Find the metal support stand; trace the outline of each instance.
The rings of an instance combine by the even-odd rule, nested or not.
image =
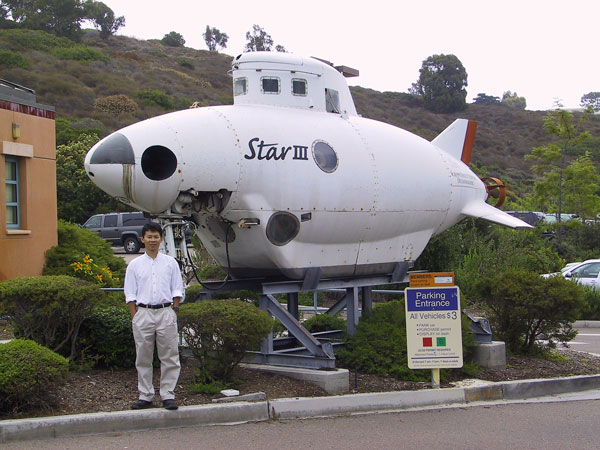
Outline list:
[[[312,335],[302,326],[298,319],[298,293],[304,291],[322,291],[332,289],[345,289],[345,296],[325,313],[334,315],[347,308],[348,335],[352,335],[356,333],[360,315],[359,302],[360,297],[363,312],[372,310],[371,286],[408,282],[408,263],[397,263],[392,274],[372,276],[334,279],[319,279],[320,270],[313,270],[308,273],[310,279],[290,281],[271,281],[264,279],[242,280],[229,282],[221,289],[229,291],[244,289],[260,289],[262,292],[259,303],[260,308],[279,320],[289,332],[290,338],[274,339],[272,332],[262,343],[260,352],[250,352],[244,362],[321,369],[334,369],[336,364],[330,332],[325,332]],[[285,294],[287,298],[287,309],[282,306],[273,295]],[[220,283],[205,283],[217,287]],[[285,340],[285,346],[278,344]]]

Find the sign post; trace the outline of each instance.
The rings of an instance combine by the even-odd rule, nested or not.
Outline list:
[[[439,368],[459,368],[463,366],[461,314],[460,307],[460,295],[458,286],[449,286],[445,287],[433,287],[405,288],[405,303],[407,339],[408,367],[412,369],[432,369],[432,383],[435,387],[439,387]]]

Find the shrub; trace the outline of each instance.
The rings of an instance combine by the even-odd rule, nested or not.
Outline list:
[[[65,358],[30,340],[13,340],[5,344],[0,344],[0,412],[8,413],[33,407],[48,407],[49,396],[54,386],[65,382],[68,371],[68,362]]]
[[[165,92],[161,90],[157,89],[144,89],[138,92],[137,96],[140,100],[149,105],[156,105],[161,107],[165,109],[173,109],[173,103],[169,95]]]
[[[121,94],[98,98],[95,103],[95,109],[99,111],[106,112],[116,115],[118,115],[135,112],[138,108],[137,103],[126,95]]]
[[[89,316],[83,323],[80,330],[78,342],[79,354],[82,360],[93,359],[97,365],[108,367],[134,367],[136,355],[134,338],[133,338],[130,313],[122,298],[120,306],[97,305],[92,310]]]
[[[562,277],[543,278],[534,272],[513,269],[478,282],[476,288],[480,298],[491,311],[490,322],[495,334],[506,343],[508,349],[516,353],[530,354],[540,349],[535,341],[543,339],[565,342],[575,337],[576,333],[572,328],[571,322],[575,321],[585,307],[583,288]]]
[[[208,300],[189,304],[185,303],[181,306],[178,319],[180,330],[184,339],[194,355],[202,364],[196,381],[202,384],[209,383],[219,380],[226,381],[230,380],[233,370],[242,359],[247,351],[259,349],[261,341],[268,335],[272,328],[272,321],[267,313],[250,304],[237,300]]]
[[[185,40],[182,35],[174,31],[171,31],[170,33],[163,35],[165,36],[161,39],[161,43],[168,46],[175,47],[180,47],[184,46],[185,42]]]
[[[203,288],[200,284],[192,284],[194,285],[190,285],[186,288],[185,295],[185,302],[191,302],[195,301],[200,292],[204,289]]]
[[[61,47],[54,49],[53,54],[59,59],[67,60],[86,61],[107,61],[110,59],[100,51],[96,49],[91,48],[80,45],[76,45],[72,47]]]
[[[13,323],[16,336],[32,340],[72,359],[76,357],[77,339],[82,322],[90,315],[92,305],[102,299],[103,293],[98,286],[73,277],[59,275],[53,276],[24,277],[7,280],[0,283],[0,307],[4,314],[8,315]]]
[[[18,53],[11,51],[0,51],[0,66],[7,68],[12,68],[17,67],[25,69],[29,69],[29,63],[27,59],[22,55]]]
[[[73,262],[82,262],[86,255],[90,257],[96,266],[102,268],[109,268],[113,275],[110,286],[122,286],[125,268],[125,263],[123,259],[114,255],[110,245],[94,233],[86,229],[59,219],[58,224],[58,245],[47,250],[45,254],[46,261],[43,271],[43,275],[62,275],[79,276],[84,279],[89,275],[85,271],[74,271]]]
[[[429,372],[424,370],[412,370],[408,368],[405,311],[404,302],[394,300],[389,302],[376,305],[370,314],[365,314],[361,319],[355,335],[349,338],[346,348],[338,351],[337,355],[340,362],[344,367],[354,369],[360,372],[375,374],[381,376],[391,376],[398,379],[413,381],[427,381],[430,377]]]
[[[17,29],[13,30],[0,30],[0,38],[5,39],[13,50],[19,51],[28,50],[34,50],[47,51],[56,47],[69,47],[73,45],[72,41],[66,38],[56,36],[50,33],[39,30],[34,30]]]
[[[176,60],[179,65],[183,67],[188,68],[193,70],[194,69],[194,65],[192,60],[188,58],[182,57],[181,57]]]
[[[429,381],[431,372],[427,370],[414,370],[408,368],[406,326],[404,301],[393,300],[389,302],[377,304],[371,313],[363,316],[358,326],[356,334],[348,339],[346,348],[338,350],[337,355],[340,362],[344,367],[366,373],[371,373],[381,376],[391,376],[395,378],[410,381]],[[474,337],[469,329],[470,324],[468,320],[463,317],[462,324],[463,352],[463,358],[465,365],[463,369],[471,373],[475,370],[471,360],[474,352]]]
[[[329,314],[319,314],[315,315],[303,322],[303,326],[311,333],[334,330],[341,330],[346,337],[347,321],[342,318],[338,315],[333,316]]]
[[[579,319],[584,320],[600,320],[600,291],[592,287],[587,286],[583,286],[584,290],[584,303],[585,305],[582,313]]]
[[[218,265],[208,265],[204,267],[199,271],[199,277],[203,280],[223,280],[226,275],[225,271]]]

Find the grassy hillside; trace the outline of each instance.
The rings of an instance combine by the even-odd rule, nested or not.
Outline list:
[[[169,47],[156,40],[143,41],[121,36],[113,36],[107,41],[101,40],[97,31],[89,30],[80,44],[39,31],[23,30],[0,30],[0,77],[34,89],[39,102],[55,106],[57,113],[57,142],[63,143],[82,130],[91,130],[103,135],[135,122],[170,111],[186,108],[194,101],[206,105],[232,104],[230,69],[232,57],[202,50]],[[455,114],[435,114],[425,110],[408,94],[376,91],[356,86],[352,92],[359,113],[366,117],[390,123],[431,139],[458,117],[479,121],[473,156],[473,164],[484,167],[489,175],[503,176],[505,180],[517,185],[531,184],[531,175],[523,158],[534,147],[549,141],[549,137],[541,127],[545,113],[513,110],[503,106],[469,105],[466,111]],[[600,121],[596,120],[587,125],[595,136],[600,136]],[[118,102],[117,109],[100,106],[112,102]],[[117,101],[110,96],[121,95]]]

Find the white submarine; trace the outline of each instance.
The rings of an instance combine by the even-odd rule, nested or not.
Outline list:
[[[476,217],[507,226],[529,228],[528,224],[486,203],[488,195],[485,184],[468,167],[476,123],[459,118],[431,142],[399,128],[358,116],[344,76],[353,72],[344,66],[335,68],[321,60],[274,52],[253,52],[241,54],[232,61],[234,105],[193,108],[156,117],[123,128],[98,142],[85,157],[85,168],[92,181],[110,195],[127,204],[175,223],[191,219],[201,242],[220,265],[230,268],[232,278],[273,277],[302,280],[310,269],[319,269],[319,277],[356,277],[390,273],[398,262],[411,266],[432,237],[467,217]]]

